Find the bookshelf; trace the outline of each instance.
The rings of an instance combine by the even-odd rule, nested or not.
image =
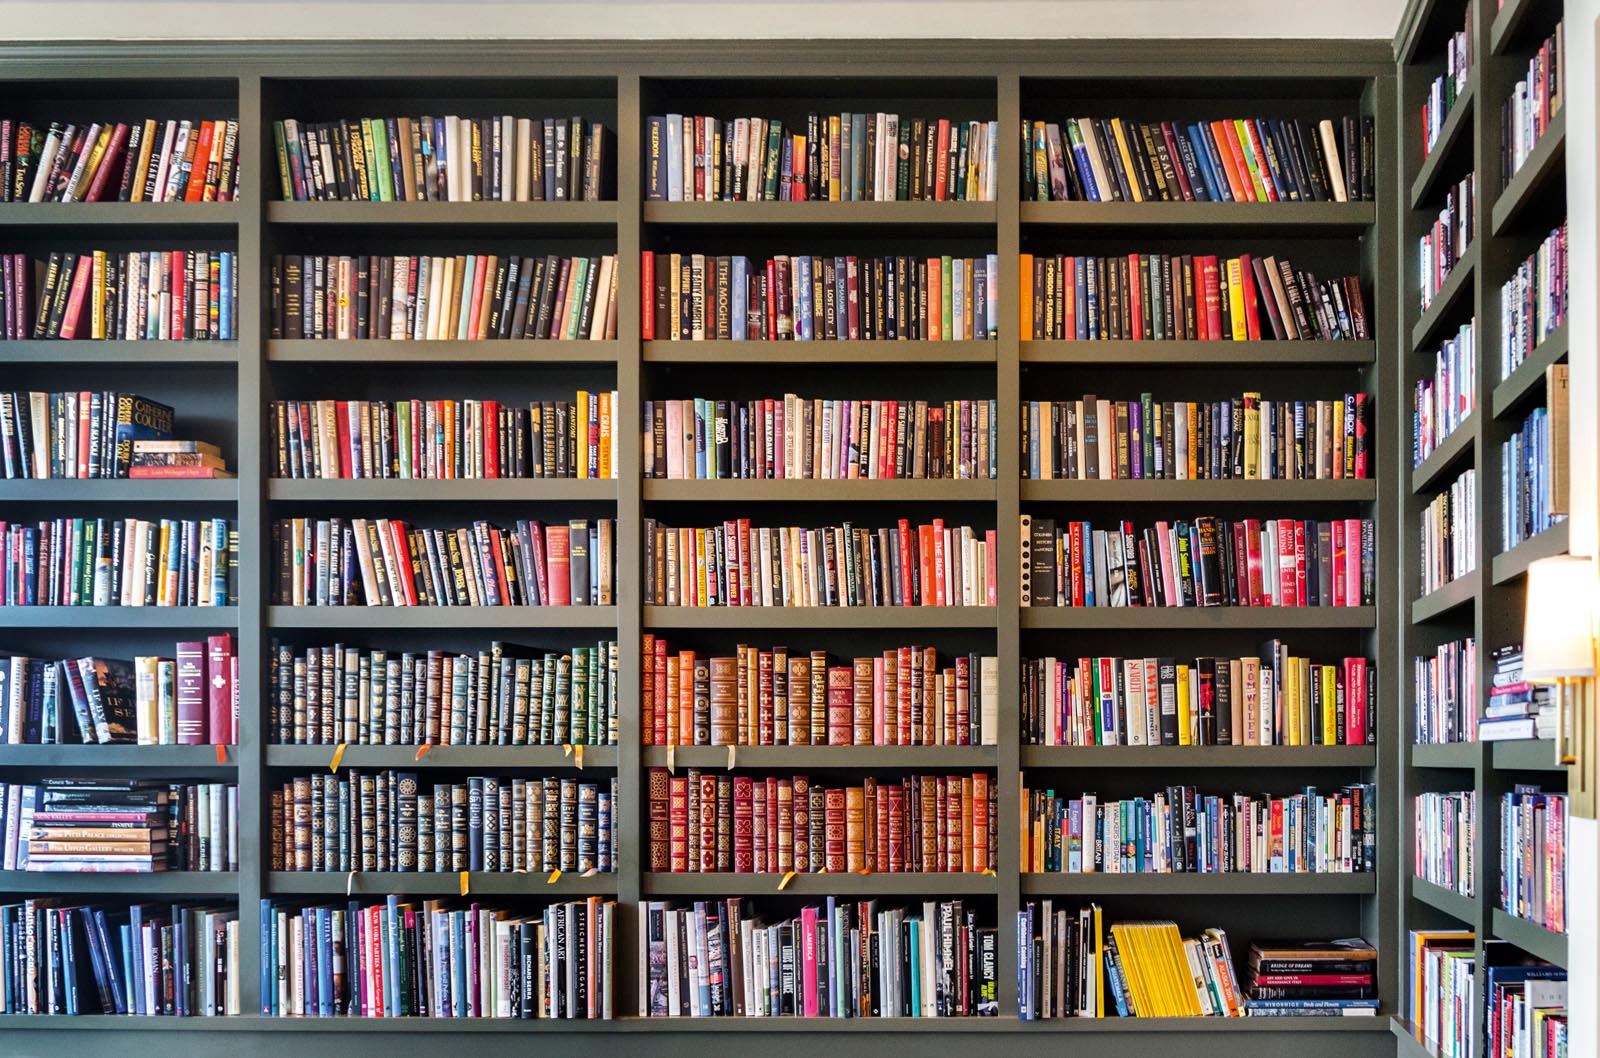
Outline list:
[[[1428,312],[1418,316],[1414,277],[1401,284],[1403,318],[1413,338],[1412,356],[1400,358],[1398,430],[1402,439],[1409,431],[1409,392],[1421,372],[1431,371],[1433,349],[1458,326],[1477,316],[1475,409],[1423,464],[1411,472],[1411,493],[1403,498],[1401,583],[1408,586],[1409,619],[1402,623],[1401,665],[1445,642],[1471,636],[1478,642],[1479,698],[1486,699],[1496,648],[1522,641],[1523,576],[1531,560],[1567,551],[1565,522],[1503,551],[1500,538],[1502,443],[1545,398],[1545,369],[1567,358],[1566,326],[1551,331],[1507,378],[1500,377],[1501,285],[1565,215],[1565,117],[1558,114],[1511,179],[1502,181],[1500,170],[1502,104],[1562,15],[1561,0],[1419,0],[1408,5],[1395,46],[1399,67],[1400,127],[1413,129],[1429,82],[1443,70],[1445,40],[1466,21],[1471,26],[1474,59],[1466,88],[1457,99],[1433,153],[1424,161],[1415,132],[1400,135],[1400,181],[1412,191],[1401,221],[1402,275],[1415,277],[1418,228],[1438,211],[1444,188],[1471,168],[1478,172],[1474,244]],[[1404,719],[1400,739],[1405,758],[1397,795],[1403,839],[1399,943],[1410,929],[1469,927],[1476,932],[1480,1010],[1484,941],[1508,941],[1527,954],[1565,966],[1566,938],[1499,909],[1500,797],[1518,783],[1538,783],[1547,791],[1564,792],[1567,781],[1549,740],[1412,746],[1409,719]],[[1471,789],[1478,795],[1475,896],[1469,898],[1411,877],[1410,804],[1416,793]],[[1430,499],[1467,467],[1478,469],[1478,536],[1474,571],[1421,600],[1416,599],[1417,515]],[[1394,1020],[1402,1054],[1428,1054],[1401,1017]],[[1411,715],[1412,691],[1402,682],[1405,716]]]
[[[1020,1022],[1015,1015],[1016,910],[1029,899],[1101,903],[1110,919],[1174,915],[1187,932],[1221,924],[1242,954],[1253,936],[1364,934],[1379,944],[1384,1013],[1399,1003],[1399,936],[1402,738],[1396,713],[1402,663],[1391,651],[1408,610],[1394,592],[1407,423],[1377,422],[1372,481],[1234,482],[1024,482],[1013,410],[1025,394],[1069,395],[1087,374],[1127,395],[1205,378],[1331,393],[1361,388],[1392,407],[1404,339],[1395,290],[1400,267],[1396,72],[1388,46],[1236,41],[1198,57],[1187,43],[1072,41],[703,45],[432,43],[417,77],[414,45],[7,46],[1,80],[41,108],[64,101],[137,111],[149,99],[180,110],[199,99],[241,121],[242,200],[195,212],[54,205],[0,208],[0,228],[22,249],[87,236],[112,245],[157,237],[225,243],[241,253],[239,341],[192,348],[173,343],[0,343],[0,359],[35,389],[92,365],[110,387],[143,390],[174,405],[198,435],[220,437],[240,473],[235,483],[0,482],[0,505],[37,510],[150,510],[172,503],[236,516],[241,536],[239,607],[204,610],[0,610],[0,642],[40,652],[69,638],[84,651],[137,653],[184,629],[237,629],[243,669],[240,744],[226,751],[81,747],[0,749],[0,774],[77,767],[232,776],[248,806],[282,777],[326,768],[334,747],[266,744],[265,666],[270,642],[476,646],[495,636],[553,643],[615,636],[621,647],[618,746],[587,747],[581,774],[619,777],[620,870],[609,877],[472,875],[469,893],[513,903],[602,892],[622,904],[617,1021],[607,1023],[456,1020],[0,1018],[0,1029],[32,1055],[125,1053],[124,1027],[180,1056],[227,1051],[251,1058],[281,1050],[283,1032],[308,1046],[401,1057],[434,1052],[441,1032],[468,1033],[482,1054],[584,1054],[637,1043],[665,1056],[700,1055],[728,1032],[786,1054],[820,1043],[850,1055],[875,1053],[908,1032],[935,1054],[960,1054],[998,1033],[1017,1054],[1126,1053],[1134,1034],[1185,1032],[1185,1044],[1221,1055],[1377,1056],[1393,1050],[1384,1019],[1198,1019]],[[998,869],[992,874],[799,875],[781,891],[771,875],[655,874],[645,869],[643,778],[669,752],[640,742],[638,651],[642,631],[708,651],[770,641],[842,655],[908,641],[999,656],[1002,703],[997,746],[738,748],[737,768],[853,775],[956,769],[993,770],[1001,800]],[[577,386],[617,389],[624,432],[654,396],[792,392],[849,395],[857,379],[887,392],[994,397],[1001,411],[996,481],[641,481],[638,446],[623,445],[617,481],[276,481],[269,476],[263,417],[269,400],[320,396],[567,392]],[[651,1020],[636,1017],[634,908],[640,900],[737,895],[784,914],[817,897],[962,898],[1000,931],[1000,1018],[964,1020]],[[1379,717],[1375,747],[1023,747],[1013,698],[1023,657],[1050,650],[1118,651],[1132,633],[1170,653],[1246,650],[1279,633],[1294,647],[1377,658]],[[1015,529],[1021,511],[1068,512],[1085,508],[1142,519],[1189,513],[1372,517],[1378,524],[1378,605],[1335,609],[1019,610]],[[999,337],[955,342],[696,343],[640,340],[639,250],[669,248],[758,253],[881,247],[999,255]],[[1373,781],[1380,801],[1378,873],[1359,875],[1032,875],[1019,873],[1015,808],[1021,774],[1068,789],[1192,782],[1210,792]],[[717,114],[876,109],[1000,121],[998,201],[949,203],[645,203],[641,187],[643,118],[693,104]],[[1378,202],[1280,205],[1021,203],[1014,137],[1021,119],[1083,111],[1136,116],[1371,114],[1377,118]],[[615,516],[618,594],[614,607],[409,609],[269,606],[268,522],[295,514],[383,515],[458,518]],[[637,569],[643,516],[695,525],[745,512],[771,526],[893,514],[903,510],[998,530],[998,607],[728,610],[643,606]],[[305,341],[268,338],[265,268],[273,253],[512,248],[618,255],[620,305],[614,342]],[[616,201],[560,203],[279,203],[270,122],[449,106],[585,115],[615,130]],[[1360,273],[1376,338],[1360,342],[1040,342],[1019,340],[1018,253],[1067,247],[1175,252],[1280,251],[1325,275]],[[454,875],[285,873],[267,869],[264,814],[250,818],[237,875],[71,878],[60,892],[237,898],[243,914],[243,1008],[257,1010],[255,908],[263,896],[311,900],[388,893],[455,895]],[[418,761],[410,747],[349,746],[344,767],[575,773],[561,747],[438,746]],[[675,749],[676,767],[726,768],[723,746]]]

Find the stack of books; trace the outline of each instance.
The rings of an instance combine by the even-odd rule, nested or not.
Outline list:
[[[1493,654],[1494,671],[1483,718],[1478,725],[1478,737],[1480,741],[1554,738],[1557,720],[1549,686],[1533,684],[1524,678],[1522,645],[1518,643],[1497,649]]]
[[[201,871],[238,870],[238,787],[217,783],[173,783],[168,781],[106,777],[97,779],[44,778],[33,784],[0,786],[0,819],[5,833],[3,869],[47,873],[145,873],[170,870]]]
[[[1563,22],[1558,21],[1553,32],[1530,58],[1524,76],[1520,78],[1501,108],[1501,147],[1500,154],[1502,185],[1516,174],[1562,110],[1568,74],[1565,65]]]
[[[134,479],[214,479],[233,478],[219,447],[212,443],[190,439],[134,440],[132,447],[132,460],[127,475]]]
[[[1336,1016],[1376,1016],[1379,1002],[1376,983],[1377,949],[1362,938],[1325,941],[1281,941],[1259,940],[1251,944],[1248,965],[1248,988],[1245,1008],[1251,1017]]]
[[[227,606],[236,603],[237,530],[233,523],[221,518],[205,520],[90,518],[60,518],[28,525],[0,520],[0,542],[4,543],[0,606]]]
[[[1427,156],[1442,134],[1444,121],[1460,95],[1466,90],[1474,57],[1472,26],[1475,14],[1471,5],[1464,5],[1466,9],[1463,28],[1455,32],[1447,42],[1445,51],[1446,71],[1434,79],[1422,107],[1423,155]]]
[[[1444,206],[1433,223],[1419,239],[1422,286],[1420,292],[1420,308],[1425,313],[1450,276],[1456,264],[1466,253],[1476,234],[1475,174],[1469,173],[1458,183],[1451,186],[1447,192]]]

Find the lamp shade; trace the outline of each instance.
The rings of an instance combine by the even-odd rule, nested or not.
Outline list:
[[[1523,675],[1527,680],[1548,682],[1564,678],[1589,677],[1596,673],[1593,633],[1594,607],[1594,572],[1590,558],[1562,555],[1535,561],[1527,568],[1523,653]]]

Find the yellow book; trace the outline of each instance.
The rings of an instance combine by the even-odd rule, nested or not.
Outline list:
[[[612,392],[603,391],[598,394],[599,408],[599,478],[606,481],[613,478],[612,455],[614,422],[613,422]]]
[[[106,251],[95,250],[92,257],[91,290],[91,339],[102,339],[106,338],[105,297],[105,279],[107,259]]]
[[[172,605],[176,601],[170,598],[168,590],[168,563],[167,559],[171,527],[170,521],[163,520],[160,525],[158,535],[158,546],[156,586],[156,605]]]
[[[1094,1017],[1105,1017],[1105,976],[1103,970],[1105,964],[1104,947],[1104,934],[1102,922],[1102,910],[1098,904],[1091,906],[1094,949],[1091,970],[1094,993]]]
[[[682,255],[674,252],[670,257],[669,264],[668,337],[672,340],[678,340],[682,337],[681,310],[681,271]],[[661,333],[661,325],[658,320],[657,335]]]
[[[1177,720],[1179,746],[1192,745],[1191,726],[1193,714],[1190,697],[1190,667],[1179,663],[1177,667],[1177,689],[1176,694],[1178,715]]]
[[[1329,663],[1318,667],[1317,675],[1320,679],[1323,709],[1322,724],[1323,737],[1322,743],[1326,745],[1337,745],[1336,668]]]
[[[1138,176],[1127,141],[1127,136],[1120,118],[1112,118],[1111,125],[1117,149],[1122,161],[1132,199],[1136,202],[1144,201]]]
[[[580,479],[588,478],[588,467],[587,450],[590,442],[588,432],[588,415],[590,396],[587,390],[577,390],[574,415],[577,434],[580,440],[576,451],[573,455],[573,460],[576,465],[576,477]]]
[[[1284,674],[1285,730],[1285,745],[1295,746],[1304,745],[1300,722],[1300,697],[1302,690],[1300,685],[1298,659],[1291,657],[1283,667]]]
[[[697,588],[697,601],[699,605],[706,605],[709,597],[708,592],[709,583],[707,575],[706,546],[706,530],[702,528],[696,528],[694,542],[695,581]]]
[[[1173,954],[1169,949],[1161,924],[1157,922],[1149,922],[1141,925],[1139,933],[1147,967],[1156,985],[1155,1011],[1157,1016],[1177,1016],[1183,1009],[1181,994],[1185,975],[1173,961]]]
[[[1256,202],[1269,202],[1264,182],[1271,177],[1262,173],[1261,166],[1265,164],[1264,159],[1258,159],[1254,151],[1250,134],[1242,119],[1234,119],[1234,126],[1246,163],[1245,172],[1240,175],[1247,177],[1253,190]]]
[[[1309,658],[1299,658],[1298,663],[1298,675],[1301,691],[1301,714],[1300,718],[1302,742],[1299,744],[1306,745],[1311,744],[1312,727],[1311,720],[1311,682],[1312,676]]]
[[[1243,394],[1244,458],[1245,480],[1260,480],[1262,475],[1260,459],[1261,435],[1260,392],[1247,392]]]
[[[828,200],[837,202],[842,200],[841,159],[842,130],[840,117],[832,114],[828,120],[829,137],[828,182]]]
[[[1242,262],[1240,258],[1228,258],[1226,269],[1232,339],[1236,341],[1247,341],[1248,335],[1243,288]]]

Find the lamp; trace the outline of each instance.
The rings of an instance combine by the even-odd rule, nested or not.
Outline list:
[[[1557,709],[1556,751],[1558,766],[1577,763],[1567,746],[1571,732],[1567,708],[1567,694],[1570,683],[1595,676],[1594,603],[1594,573],[1592,561],[1584,556],[1560,555],[1534,561],[1527,569],[1523,646],[1523,675],[1529,682],[1556,683]]]

